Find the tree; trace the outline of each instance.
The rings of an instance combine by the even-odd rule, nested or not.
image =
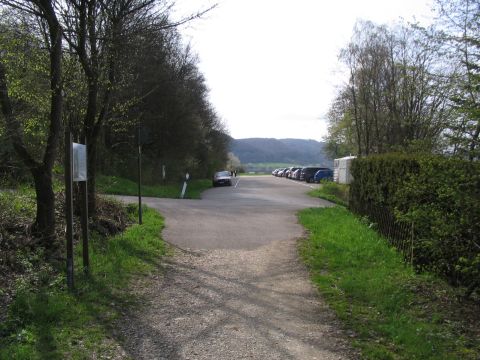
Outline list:
[[[54,204],[55,200],[52,181],[52,171],[56,155],[61,128],[62,105],[63,101],[62,94],[62,29],[56,15],[53,0],[14,1],[4,0],[3,3],[13,8],[21,10],[36,17],[45,30],[45,46],[48,50],[50,67],[49,73],[50,81],[50,109],[48,135],[41,159],[36,159],[24,143],[22,126],[14,112],[8,89],[7,74],[3,55],[0,61],[0,103],[5,120],[7,133],[16,152],[31,172],[34,180],[37,203],[36,217],[33,228],[41,243],[48,249],[52,249],[55,237],[55,209]]]
[[[360,22],[355,27],[351,42],[340,52],[340,58],[349,68],[349,79],[332,106],[329,115],[330,123],[328,141],[331,153],[335,149],[344,148],[343,152],[354,149],[358,155],[403,150],[422,149],[426,151],[435,151],[438,144],[449,124],[451,114],[448,110],[449,96],[451,88],[449,81],[445,81],[438,55],[438,45],[429,34],[412,26],[398,25],[391,28],[376,25],[370,22]]]
[[[168,19],[172,3],[163,0],[68,0],[64,4],[61,12],[65,30],[65,37],[71,49],[77,57],[83,71],[87,89],[86,100],[80,137],[85,139],[88,145],[88,170],[89,214],[95,215],[96,200],[95,196],[98,148],[100,135],[104,126],[115,127],[121,115],[125,115],[128,108],[135,104],[136,96],[131,96],[121,105],[117,106],[120,91],[125,88],[130,88],[129,83],[136,81],[132,71],[134,67],[129,58],[134,58],[141,62],[145,61],[135,56],[139,48],[138,43],[151,37],[150,34],[176,27],[180,24],[200,17],[214,7],[198,12],[175,23]],[[136,121],[139,117],[134,117],[131,121]],[[138,103],[135,108],[139,108]]]
[[[158,176],[162,165],[168,165],[170,175],[179,176],[188,168],[190,173],[198,177],[209,177],[215,169],[223,166],[226,160],[227,140],[224,127],[208,101],[208,90],[203,76],[197,66],[197,58],[190,48],[182,44],[180,35],[174,27],[149,33],[136,40],[133,55],[129,59],[130,65],[126,65],[136,80],[119,92],[120,102],[133,104],[127,111],[124,118],[128,118],[131,122],[123,122],[123,126],[109,127],[108,134],[108,143],[122,154],[120,161],[124,161],[132,151],[134,127],[140,123],[149,129],[153,143],[144,149],[144,159],[152,170],[152,177]]]
[[[453,148],[453,153],[473,160],[480,158],[480,143],[479,139],[480,133],[480,2],[471,0],[436,0],[438,17],[437,24],[439,30],[435,36],[444,44],[447,49],[446,58],[456,64],[456,70],[453,77],[457,89],[451,98],[458,115],[456,121],[449,134]]]

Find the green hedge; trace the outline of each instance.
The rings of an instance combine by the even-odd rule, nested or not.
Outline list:
[[[369,215],[369,210],[378,205],[394,215],[398,221],[413,223],[414,229],[414,263],[418,268],[432,270],[446,277],[452,284],[467,287],[467,296],[480,286],[480,163],[437,156],[414,156],[394,154],[355,159],[351,166],[354,179],[350,189],[350,206],[353,211],[363,215]]]

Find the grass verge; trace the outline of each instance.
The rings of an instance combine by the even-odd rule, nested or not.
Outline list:
[[[299,212],[300,221],[310,232],[309,238],[301,245],[301,252],[312,273],[313,280],[326,300],[349,330],[353,330],[352,337],[354,346],[360,348],[364,359],[480,359],[480,340],[478,328],[478,304],[464,303],[456,295],[454,289],[429,274],[418,275],[402,261],[401,255],[388,245],[383,238],[342,207],[332,208],[310,209]]]
[[[114,176],[108,176],[102,175],[98,177],[97,184],[98,192],[107,194],[118,195],[130,195],[134,196],[138,195],[138,184],[135,182],[127,179]],[[183,182],[176,184],[155,185],[151,186],[147,185],[142,185],[142,195],[150,197],[171,198],[179,198],[182,190]],[[207,179],[195,179],[188,182],[185,198],[196,199],[200,199],[203,191],[212,187],[211,181]]]
[[[91,272],[90,276],[84,275],[81,268],[81,247],[76,248],[75,290],[72,294],[65,289],[65,274],[52,276],[53,270],[46,265],[36,274],[35,285],[18,283],[15,299],[10,305],[7,318],[0,326],[0,359],[84,359],[110,357],[115,350],[111,340],[112,333],[111,328],[113,321],[118,318],[125,309],[137,300],[127,292],[129,283],[134,277],[148,273],[156,268],[159,258],[165,254],[166,248],[160,237],[160,232],[163,226],[163,220],[159,214],[153,210],[145,208],[142,226],[134,225],[121,234],[107,239],[93,236],[90,246],[90,256]],[[131,208],[132,216],[135,211]]]
[[[322,181],[320,187],[317,189],[313,190],[308,193],[310,196],[317,197],[324,199],[343,206],[348,206],[348,196],[349,186],[344,184],[338,184],[334,182],[330,181]]]

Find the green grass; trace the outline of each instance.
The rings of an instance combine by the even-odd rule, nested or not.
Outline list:
[[[348,197],[349,185],[341,184],[336,183],[331,181],[322,181],[320,187],[317,189],[313,190],[308,193],[310,196],[322,198],[337,204],[344,206],[348,206]]]
[[[127,179],[114,176],[108,176],[100,175],[97,180],[97,186],[98,192],[107,194],[120,195],[130,195],[134,196],[138,195],[138,184],[135,182]],[[179,198],[182,190],[183,182],[179,182],[178,184],[154,185],[155,186],[142,185],[142,195],[150,197],[171,198]],[[203,191],[212,187],[211,181],[207,179],[196,179],[188,182],[185,198],[196,199],[200,199]]]
[[[133,225],[122,234],[108,239],[93,237],[90,247],[91,276],[84,275],[81,269],[81,246],[76,249],[75,291],[71,293],[65,289],[65,275],[52,276],[52,270],[47,264],[37,275],[36,291],[32,290],[31,284],[18,284],[16,298],[10,306],[7,320],[0,325],[0,359],[84,359],[110,357],[112,349],[109,339],[112,335],[111,327],[113,322],[120,314],[137,301],[128,291],[128,287],[133,278],[153,271],[166,251],[164,243],[160,237],[160,232],[163,227],[163,220],[159,214],[153,210],[145,208],[142,226]]]
[[[333,208],[313,209],[304,210],[299,213],[300,222],[310,231],[309,239],[305,241],[301,247],[301,253],[311,269],[313,280],[326,300],[346,326],[354,331],[353,344],[360,349],[364,358],[372,359],[480,359],[480,342],[478,338],[468,336],[460,330],[464,327],[449,318],[449,312],[437,303],[449,292],[447,285],[429,274],[418,275],[404,263],[401,257],[393,248],[389,247],[384,239],[361,222],[344,208],[338,206]],[[423,293],[417,289],[433,289],[440,294],[433,304],[429,296],[432,294]],[[453,295],[448,301],[455,302]]]
[[[0,222],[15,220],[15,217],[20,217],[28,219],[34,218],[36,213],[36,206],[33,200],[35,195],[34,190],[25,186],[23,187],[19,187],[14,191],[0,191]]]

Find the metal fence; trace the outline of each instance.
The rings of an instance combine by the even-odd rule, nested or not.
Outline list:
[[[390,244],[403,254],[405,261],[413,265],[414,257],[414,244],[415,234],[414,223],[412,222],[401,221],[397,220],[391,210],[387,207],[372,203],[364,203],[364,204],[353,206],[350,204],[350,210],[361,216],[367,217],[373,228],[374,228],[388,240]]]

